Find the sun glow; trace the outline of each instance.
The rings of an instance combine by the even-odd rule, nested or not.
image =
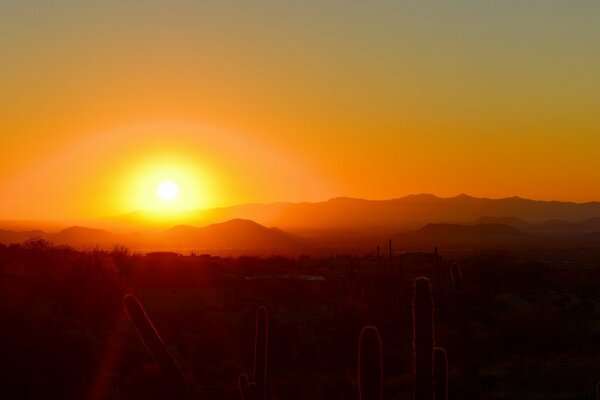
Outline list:
[[[164,181],[159,184],[156,190],[157,196],[161,199],[165,201],[169,202],[177,198],[179,194],[179,187],[176,182],[170,181]]]
[[[212,185],[212,176],[203,166],[191,161],[181,153],[171,156],[153,156],[138,161],[134,167],[123,181],[123,196],[122,207],[126,210],[133,210],[158,212],[165,217],[178,213],[206,208],[210,203],[211,199],[209,195]]]

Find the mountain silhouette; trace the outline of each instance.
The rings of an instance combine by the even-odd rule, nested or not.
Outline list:
[[[390,200],[368,200],[344,197],[335,198],[321,202],[258,204],[251,204],[194,211],[177,214],[177,224],[199,226],[222,222],[238,218],[251,220],[265,226],[276,226],[288,232],[294,233],[324,230],[386,232],[390,233],[406,230],[415,230],[429,223],[453,223],[462,224],[482,218],[500,218],[500,220],[482,220],[477,223],[495,222],[504,223],[523,229],[527,228],[515,220],[519,219],[528,224],[540,224],[548,220],[563,220],[571,222],[579,222],[591,219],[592,223],[598,223],[592,218],[600,218],[600,202],[581,203],[531,200],[515,197],[498,199],[478,198],[463,194],[455,197],[443,198],[428,194],[418,194]],[[152,213],[139,212],[118,217],[113,221],[122,225],[130,223],[134,226],[141,220],[152,220]],[[501,220],[505,218],[515,219],[513,221]]]
[[[600,217],[596,217],[592,218],[589,218],[581,222],[581,225],[585,226],[588,230],[600,232]]]
[[[392,235],[400,240],[398,246],[411,243],[432,245],[485,246],[536,243],[568,238],[568,243],[575,243],[585,235],[600,232],[600,202],[580,203],[530,200],[517,197],[497,199],[477,198],[464,194],[446,199],[429,194],[416,194],[396,199],[384,200],[368,200],[345,197],[340,197],[321,202],[251,204],[192,211],[183,211],[167,215],[144,211],[98,220],[89,220],[52,234],[31,230],[10,230],[0,223],[0,243],[21,242],[32,236],[39,236],[60,244],[67,244],[79,247],[84,246],[124,244],[133,248],[172,249],[293,248],[309,246],[371,248],[384,242]],[[588,235],[586,241],[594,241],[595,235]],[[27,227],[35,226],[32,221],[27,221]],[[121,232],[142,232],[135,234],[125,234]]]
[[[4,230],[0,230],[0,243],[10,244],[11,243],[20,243],[32,238],[46,238],[47,234],[40,230],[22,231]]]
[[[556,219],[552,219],[536,225],[531,228],[532,231],[540,232],[555,233],[576,233],[585,232],[590,230],[585,224]]]
[[[476,236],[494,236],[498,237],[515,236],[521,236],[526,235],[525,232],[506,224],[492,223],[487,223],[483,224],[471,225],[447,224],[428,224],[414,233],[417,235],[432,236],[438,236],[459,235],[463,237]]]
[[[96,229],[79,226],[73,226],[52,234],[39,231],[0,231],[0,243],[20,243],[32,237],[40,237],[48,240],[53,243],[81,248],[98,246],[104,248],[109,248],[118,244],[133,248],[154,249],[224,249],[255,249],[296,248],[307,244],[307,241],[276,228],[268,228],[249,220],[235,219],[223,223],[213,224],[203,227],[196,227],[184,225],[179,225],[158,233],[146,233],[116,234],[100,229]]]
[[[46,236],[52,242],[59,244],[64,244],[73,246],[90,245],[101,245],[118,244],[118,237],[112,233],[101,229],[95,229],[78,226],[73,226],[62,230],[57,233]]]
[[[436,245],[446,249],[457,248],[488,247],[494,247],[517,246],[531,243],[538,238],[512,226],[504,224],[491,223],[489,224],[466,225],[456,224],[428,224],[416,231],[397,234],[392,237],[394,242],[401,246],[410,248],[414,247],[419,248],[432,248]]]
[[[485,216],[480,218],[479,218],[471,223],[472,225],[487,224],[502,224],[511,226],[523,231],[528,231],[534,226],[519,218],[513,217],[495,217]]]
[[[223,223],[212,224],[202,228],[198,228],[185,225],[176,226],[158,235],[163,243],[177,244],[181,246],[185,246],[207,248],[274,248],[295,246],[301,244],[299,239],[277,228],[268,228],[250,220],[238,219],[234,219]]]

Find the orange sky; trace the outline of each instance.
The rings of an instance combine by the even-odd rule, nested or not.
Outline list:
[[[43,1],[6,1],[0,5],[0,219],[97,217],[144,208],[160,208],[152,189],[162,179],[178,180],[182,190],[176,209],[204,208],[250,202],[313,201],[339,196],[380,199],[424,192],[450,196],[463,192],[478,196],[497,197],[510,196],[579,201],[600,200],[600,55],[600,2],[582,1],[576,7],[566,2],[452,2],[299,2],[127,2],[108,1],[91,4],[62,0],[50,3]]]

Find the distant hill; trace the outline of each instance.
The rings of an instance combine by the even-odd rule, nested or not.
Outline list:
[[[397,234],[392,237],[393,241],[400,247],[417,248],[433,248],[435,245],[446,249],[461,248],[501,247],[512,246],[519,246],[532,243],[537,240],[536,236],[524,232],[512,226],[504,224],[491,223],[489,224],[466,225],[456,224],[428,224],[416,231]]]
[[[600,232],[600,217],[595,217],[593,218],[589,218],[581,222],[581,225],[585,226],[588,230],[593,231]]]
[[[19,243],[27,240],[33,238],[46,238],[47,234],[44,232],[39,230],[25,231],[0,230],[0,243],[10,244],[11,243]]]
[[[573,222],[562,220],[552,219],[554,220],[549,220],[531,227],[531,230],[536,232],[557,233],[580,233],[590,231],[591,227],[587,227],[585,224]]]
[[[268,228],[249,220],[239,219],[235,219],[222,223],[212,224],[202,228],[198,228],[184,225],[174,227],[158,235],[161,241],[164,243],[187,247],[216,248],[274,248],[298,246],[302,243],[299,239],[277,228]]]
[[[56,244],[62,244],[80,248],[90,248],[96,246],[106,249],[119,244],[135,249],[195,249],[259,249],[290,248],[305,245],[306,241],[276,228],[268,228],[249,220],[235,219],[222,223],[209,225],[201,228],[182,225],[157,233],[114,234],[105,230],[74,226],[62,230],[56,233],[47,233],[40,231],[0,231],[0,244],[20,243],[32,237],[40,237],[51,241]]]
[[[484,224],[471,225],[449,224],[428,224],[414,233],[415,235],[432,236],[438,236],[459,235],[463,237],[481,236],[508,237],[518,236],[521,237],[527,235],[522,231],[509,225],[496,223],[488,223]]]
[[[509,225],[526,232],[554,234],[563,233],[571,233],[600,232],[600,218],[592,218],[579,222],[575,222],[557,219],[548,220],[538,224],[531,224],[526,222],[521,219],[514,217],[483,217],[478,219],[471,224],[475,225],[483,223],[497,223]]]
[[[115,235],[107,231],[99,229],[94,229],[78,226],[74,226],[62,230],[57,233],[46,236],[51,241],[58,244],[64,244],[73,246],[92,245],[99,245],[103,246],[112,244],[116,244],[119,242],[119,238]]]
[[[471,223],[471,225],[488,224],[502,224],[511,226],[523,231],[527,231],[532,229],[533,225],[519,218],[513,217],[495,217],[486,216],[479,218]]]
[[[502,223],[454,224],[443,223],[439,224],[428,224],[417,230],[399,233],[392,236],[396,247],[408,249],[412,248],[429,249],[435,246],[448,249],[515,247],[540,246],[553,246],[559,248],[565,246],[600,245],[600,230],[585,227],[586,221],[578,224],[560,220],[550,220],[540,224],[532,225],[513,218],[481,218],[480,221],[505,221],[525,227],[526,231],[511,225]],[[593,226],[594,220],[588,225]]]

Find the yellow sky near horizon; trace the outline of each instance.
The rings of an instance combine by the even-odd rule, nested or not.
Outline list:
[[[97,217],[142,209],[169,208],[157,201],[153,190],[160,180],[175,179],[181,187],[180,198],[169,207],[184,209],[217,207],[251,202],[316,201],[338,196],[384,199],[415,193],[433,193],[445,197],[463,193],[494,198],[517,195],[534,199],[579,201],[600,200],[600,103],[600,4],[596,2],[496,2],[460,1],[443,3],[424,1],[230,2],[150,1],[82,3],[63,0],[51,3],[39,1],[6,1],[0,5],[0,219]]]

